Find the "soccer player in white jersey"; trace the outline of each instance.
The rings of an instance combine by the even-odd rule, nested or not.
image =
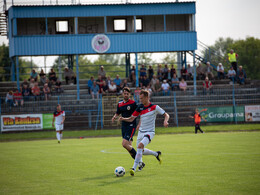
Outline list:
[[[52,127],[53,126],[54,128],[54,122],[55,120],[56,135],[58,142],[59,144],[63,135],[62,132],[64,128],[65,115],[65,111],[63,111],[61,110],[61,106],[62,105],[58,104],[56,110],[53,115]]]
[[[122,121],[130,122],[134,120],[139,114],[140,116],[141,124],[139,130],[137,140],[137,151],[133,167],[130,171],[130,175],[134,176],[135,172],[140,160],[142,159],[142,155],[154,155],[161,165],[162,160],[161,157],[161,152],[159,151],[156,152],[145,148],[151,141],[153,138],[155,134],[155,126],[156,114],[160,114],[164,116],[164,127],[168,127],[168,125],[169,115],[161,108],[157,105],[153,105],[149,100],[149,92],[145,90],[141,90],[139,98],[142,104],[139,105],[136,110],[131,116],[131,117],[126,118],[120,117],[119,120]]]

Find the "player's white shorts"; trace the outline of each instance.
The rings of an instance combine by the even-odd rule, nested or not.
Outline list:
[[[55,124],[56,131],[60,131],[63,130],[64,126],[63,124]]]
[[[154,132],[147,132],[143,133],[139,131],[138,133],[137,140],[137,146],[138,146],[140,142],[144,145],[144,147],[148,145],[151,141],[153,138],[155,134]]]

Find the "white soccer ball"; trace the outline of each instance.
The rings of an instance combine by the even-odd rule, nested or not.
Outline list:
[[[114,172],[117,177],[121,177],[125,175],[125,169],[121,166],[120,166],[116,168]]]

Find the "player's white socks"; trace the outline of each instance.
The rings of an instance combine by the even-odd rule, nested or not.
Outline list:
[[[60,139],[62,139],[63,135],[63,133],[60,133]]]
[[[133,169],[136,170],[137,166],[138,166],[140,161],[142,158],[142,153],[143,149],[141,149],[137,148],[137,152],[134,163]]]
[[[144,155],[154,155],[156,157],[157,156],[157,152],[150,150],[146,148],[144,148],[143,156]]]
[[[58,140],[59,142],[60,140],[60,133],[58,132],[57,131],[56,136]]]

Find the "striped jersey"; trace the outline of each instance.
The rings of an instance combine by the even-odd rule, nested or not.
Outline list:
[[[146,132],[155,132],[155,125],[156,115],[159,114],[163,115],[165,112],[160,106],[156,105],[150,103],[147,107],[142,104],[139,105],[133,114],[133,116],[137,116],[140,115],[141,124],[139,130],[139,131],[143,133]]]
[[[65,111],[59,111],[61,112],[55,111],[53,115],[55,118],[55,124],[60,125],[63,119],[63,116],[65,116]]]

